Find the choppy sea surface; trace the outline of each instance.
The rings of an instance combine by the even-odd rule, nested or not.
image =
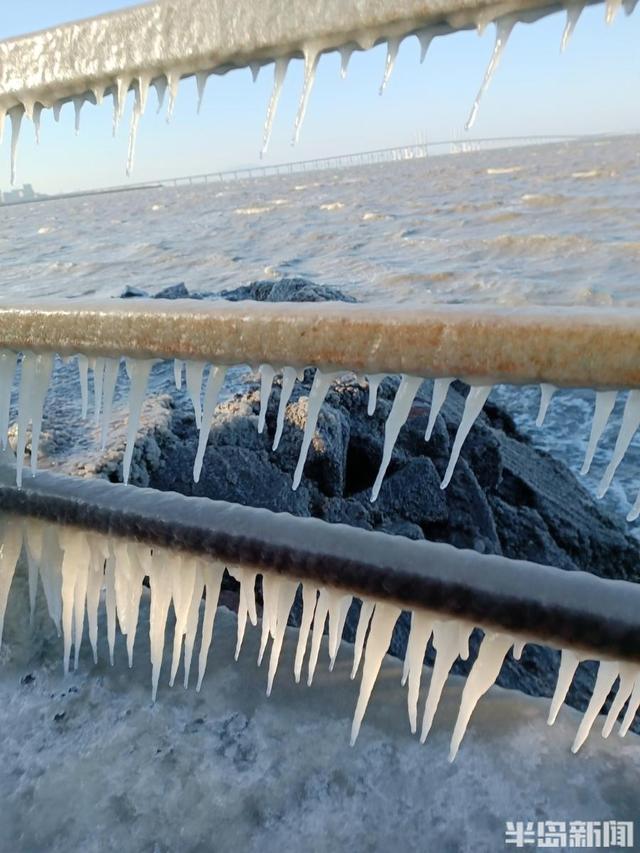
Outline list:
[[[150,189],[115,195],[100,195],[29,205],[0,207],[0,300],[62,296],[119,296],[127,285],[153,292],[183,281],[191,291],[216,291],[264,278],[301,274],[319,283],[337,286],[361,300],[416,304],[464,302],[503,305],[564,305],[586,307],[640,307],[640,138],[617,137],[461,154],[346,169],[187,187]],[[560,392],[554,397],[543,430],[533,427],[540,391],[499,387],[493,392],[537,443],[579,470],[588,438],[593,402],[593,392]],[[626,513],[640,487],[640,445],[636,438],[605,501]],[[621,394],[585,485],[594,490],[614,444],[624,398]]]

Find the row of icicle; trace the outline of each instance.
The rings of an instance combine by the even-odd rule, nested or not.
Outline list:
[[[167,122],[172,118],[181,77],[180,70],[174,69],[160,76],[147,73],[132,77],[117,77],[109,87],[99,86],[87,93],[81,93],[71,98],[75,113],[75,131],[79,134],[81,111],[86,100],[101,104],[106,93],[110,90],[113,98],[113,133],[116,133],[124,114],[128,92],[132,88],[134,92],[134,102],[129,133],[126,174],[132,174],[139,123],[146,109],[150,86],[156,89],[159,113],[168,91]],[[518,19],[517,14],[508,14],[496,20],[496,36],[494,48],[464,129],[469,130],[475,122],[481,99],[488,88],[500,61],[510,35]],[[42,104],[35,99],[24,100],[21,106],[11,108],[7,113],[0,107],[0,144],[2,139],[6,115],[9,116],[11,127],[11,184],[15,184],[17,148],[23,116],[33,121],[37,143],[40,139]],[[294,124],[292,144],[297,143],[314,83],[320,56],[328,49],[322,44],[309,44],[304,47],[304,72],[303,87]],[[267,151],[284,81],[291,57],[280,57],[274,61],[274,81],[265,119],[261,158]],[[394,67],[400,44],[404,38],[414,34],[420,42],[420,63],[424,61],[429,45],[439,32],[433,29],[426,29],[399,37],[389,38],[380,94],[384,92]],[[565,50],[586,2],[570,0],[566,5],[566,24],[562,35],[561,50]],[[634,11],[637,0],[605,0],[605,21],[610,25],[622,5],[628,16]],[[200,112],[208,78],[214,71],[208,70],[195,73],[198,101],[196,111]],[[355,43],[340,48],[341,60],[341,76],[345,79],[351,54],[357,49]],[[260,70],[261,63],[251,63],[249,66],[254,82]],[[53,106],[54,119],[58,122],[62,105],[61,100]],[[477,29],[482,34],[488,21],[478,19]],[[374,42],[361,44],[361,48],[371,47]]]
[[[172,605],[175,619],[169,686],[173,686],[182,660],[184,685],[187,689],[199,627],[200,639],[196,688],[199,692],[206,670],[220,590],[225,566],[220,562],[33,520],[2,520],[0,556],[0,643],[11,582],[23,547],[27,558],[30,607],[33,619],[39,579],[45,595],[49,613],[63,639],[63,667],[66,676],[72,664],[77,670],[86,621],[94,662],[98,662],[98,613],[101,600],[105,603],[110,663],[114,663],[116,624],[126,639],[128,662],[131,668],[144,578],[148,578],[150,589],[149,635],[152,670],[152,699],[156,699],[164,652],[166,622]],[[419,696],[426,651],[430,638],[436,654],[422,716],[420,741],[428,737],[449,672],[457,659],[467,660],[473,624],[418,608],[411,613],[411,627],[403,666],[402,685],[406,685],[410,732],[417,733]],[[294,664],[294,678],[298,684],[308,650],[307,683],[311,686],[318,661],[323,632],[328,621],[329,670],[333,669],[353,595],[305,580],[302,584],[302,613]],[[366,599],[362,603],[356,634],[351,679],[355,678],[363,660],[360,690],[350,734],[354,744],[401,609],[393,604]],[[619,687],[604,724],[602,735],[607,737],[627,701],[628,707],[618,733],[624,737],[640,705],[640,666],[608,660],[600,662],[592,697],[580,723],[572,748],[574,753],[582,746],[618,677]],[[476,704],[495,682],[509,650],[518,660],[527,640],[487,630],[462,692],[461,702],[451,741],[449,761],[455,758]],[[272,692],[289,615],[301,582],[280,575],[262,574],[263,606],[258,666],[272,640],[268,669],[267,696]],[[248,620],[255,626],[258,622],[255,593],[256,570],[240,567],[226,567],[240,584],[235,659],[239,657]],[[573,651],[563,649],[555,693],[551,703],[548,721],[552,725],[566,696],[580,659]],[[201,619],[201,603],[206,590],[205,603]]]
[[[16,456],[17,482],[21,487],[28,428],[31,423],[31,471],[36,473],[43,408],[54,363],[54,355],[26,352],[23,357],[19,387]],[[227,372],[227,366],[211,366],[203,385],[206,363],[174,360],[175,384],[180,390],[184,374],[187,393],[192,402],[199,436],[193,471],[194,482],[199,482],[214,414]],[[83,418],[87,418],[90,398],[89,371],[93,371],[93,409],[96,424],[101,426],[101,447],[106,447],[121,359],[79,356],[78,360]],[[377,499],[400,431],[409,416],[414,400],[424,381],[421,377],[403,374],[386,422],[382,461],[370,495],[372,503]],[[124,360],[130,378],[128,426],[123,463],[123,482],[129,481],[135,442],[153,361],[128,358]],[[323,403],[332,383],[344,374],[316,369],[308,399],[307,414],[298,462],[293,477],[293,490],[298,489]],[[605,494],[640,425],[640,390],[629,390],[613,454],[596,492],[600,498]],[[492,390],[492,385],[470,386],[441,487],[445,489],[450,483],[465,440]],[[598,444],[616,402],[618,391],[597,391],[595,397],[595,409],[582,474],[589,471]],[[0,351],[0,442],[6,447],[11,397],[17,358],[14,352]],[[272,448],[277,451],[283,432],[287,407],[297,380],[303,380],[305,372],[286,365],[282,370],[282,384]],[[434,382],[425,440],[429,441],[453,378],[436,378]],[[264,364],[260,366],[261,384],[258,432],[264,432],[268,404],[276,371],[272,365]],[[541,427],[556,387],[543,382],[536,424]],[[374,374],[366,377],[369,384],[368,414],[372,416],[376,407],[378,386],[386,375]],[[640,492],[626,519],[633,522],[640,514]]]

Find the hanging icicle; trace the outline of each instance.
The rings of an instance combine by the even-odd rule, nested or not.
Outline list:
[[[211,366],[204,394],[202,420],[199,433],[199,441],[194,465],[193,478],[195,483],[199,483],[205,453],[210,431],[212,425],[214,412],[217,405],[219,395],[225,380],[227,370],[227,366]]]
[[[547,413],[550,402],[557,389],[554,385],[547,383],[541,383],[540,388],[540,401],[538,414],[535,422],[537,427],[542,427]]]
[[[441,489],[445,489],[449,484],[452,477],[464,442],[481,411],[492,389],[492,386],[472,386],[467,396],[461,421],[457,431],[447,468],[441,484]]]
[[[610,463],[607,468],[598,487],[597,497],[602,498],[611,484],[616,471],[622,460],[640,424],[640,390],[633,390],[629,391],[620,428]]]
[[[264,128],[263,142],[260,154],[261,159],[266,154],[271,136],[273,125],[289,63],[291,57],[283,57],[275,60],[274,67],[274,76],[273,87],[268,106]]]
[[[323,374],[321,370],[317,368],[308,399],[307,408],[307,416],[304,429],[302,444],[298,461],[293,478],[293,491],[297,490],[300,484],[308,452],[316,427],[322,405],[333,381],[339,377],[340,373],[329,373]]]
[[[385,434],[382,459],[378,473],[372,489],[371,502],[375,502],[377,498],[387,469],[390,462],[397,438],[401,429],[408,417],[416,395],[423,381],[421,377],[403,375],[385,426]]]
[[[427,427],[425,433],[425,441],[430,441],[437,417],[441,410],[446,398],[450,386],[454,380],[449,377],[444,378],[438,378],[434,380],[431,405]]]
[[[258,422],[258,433],[262,434],[264,430],[269,399],[275,374],[274,368],[268,364],[262,364],[259,369],[261,378],[260,401],[260,408]]]
[[[385,61],[385,65],[383,77],[379,90],[379,95],[383,95],[394,68],[400,44],[400,38],[390,38],[387,43],[387,52]]]
[[[297,114],[295,120],[292,144],[296,145],[298,141],[301,129],[306,113],[309,97],[315,81],[316,73],[320,54],[319,51],[311,47],[304,48],[304,81]]]
[[[583,476],[589,472],[593,460],[598,443],[605,429],[617,398],[617,391],[597,391],[595,398],[595,406],[590,436],[583,465],[580,472]]]
[[[465,130],[470,130],[473,126],[477,117],[478,112],[481,99],[488,88],[496,71],[510,35],[516,22],[515,18],[510,16],[506,16],[496,21],[496,38],[494,48],[481,85],[474,102],[468,119],[465,125]]]

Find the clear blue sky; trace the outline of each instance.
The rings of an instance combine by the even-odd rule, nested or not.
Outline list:
[[[382,98],[378,94],[386,53],[384,45],[353,57],[346,82],[340,79],[338,54],[322,57],[299,144],[294,150],[289,143],[302,79],[302,62],[291,63],[266,162],[279,162],[408,143],[424,132],[433,140],[460,135],[493,47],[494,27],[489,27],[482,38],[472,31],[434,40],[423,66],[418,64],[418,41],[411,37],[402,44],[393,76]],[[566,53],[558,51],[565,15],[556,14],[531,25],[519,25],[514,31],[494,80],[483,101],[473,134],[477,136],[640,131],[640,12],[627,19],[621,10],[612,27],[605,26],[603,4],[584,11]],[[155,113],[155,93],[150,94],[150,108],[141,123],[133,182],[257,163],[265,112],[271,88],[272,68],[266,67],[254,85],[247,69],[210,79],[200,116],[195,115],[195,81],[183,81],[171,126]],[[111,135],[111,107],[109,99],[100,108],[84,105],[80,137],[74,135],[72,105],[64,107],[58,126],[49,112],[44,114],[40,149],[34,145],[31,125],[24,123],[19,152],[18,182],[32,182],[38,189],[48,192],[125,183],[128,113],[115,141]],[[4,3],[0,21],[0,39],[131,4],[116,0],[26,0],[19,4]],[[5,134],[0,163],[0,190],[9,188],[9,134]]]

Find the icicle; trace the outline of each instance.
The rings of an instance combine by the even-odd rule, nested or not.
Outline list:
[[[495,72],[497,68],[511,32],[517,20],[510,16],[506,16],[496,21],[496,38],[494,48],[481,85],[477,94],[468,119],[465,125],[465,130],[470,130],[475,122],[477,115],[481,99],[488,88]]]
[[[238,607],[238,617],[237,640],[235,654],[235,660],[238,660],[239,655],[242,645],[247,619],[248,617],[254,627],[257,623],[257,616],[255,600],[255,586],[256,572],[250,569],[235,567],[228,570],[236,579],[240,585],[240,591]]]
[[[86,572],[91,557],[88,539],[82,531],[78,531],[67,528],[62,528],[60,534],[60,545],[64,553],[62,564],[62,623],[64,650],[63,663],[65,677],[69,672],[70,657],[72,643],[74,639],[73,626],[74,605],[76,601],[75,591],[79,573]],[[77,632],[74,640],[79,641]],[[84,607],[82,614],[84,617]]]
[[[375,411],[377,403],[377,396],[380,383],[386,378],[386,374],[374,374],[366,376],[369,386],[369,394],[367,412],[369,416],[373,415]]]
[[[286,408],[294,387],[297,376],[297,372],[295,368],[291,367],[284,367],[283,369],[281,390],[275,435],[272,450],[277,450],[283,431]]]
[[[149,376],[154,360],[127,359],[127,366],[131,379],[129,394],[129,415],[127,428],[126,447],[123,459],[123,482],[128,484],[135,441],[146,393]]]
[[[144,577],[152,572],[151,553],[148,547],[140,546],[122,541],[113,543],[113,554],[115,559],[114,576],[116,611],[121,630],[127,639],[127,649],[129,668],[133,666],[133,655],[139,610],[139,606]]]
[[[541,427],[543,425],[550,402],[557,388],[553,385],[548,383],[540,383],[540,401],[538,414],[535,422],[537,427]]]
[[[43,105],[38,102],[34,106],[32,119],[33,121],[36,144],[39,145],[41,138],[41,117],[43,109]],[[2,134],[0,132],[0,144]]]
[[[280,586],[282,579],[280,576],[270,573],[265,573],[262,577],[263,608],[261,630],[261,639],[257,662],[260,667],[269,637],[275,636],[275,627],[277,608]]]
[[[194,407],[196,429],[200,430],[202,423],[202,389],[203,375],[206,364],[203,362],[198,362],[186,361],[186,389]]]
[[[267,364],[263,364],[259,367],[261,378],[260,403],[260,409],[258,423],[258,433],[262,434],[265,424],[269,398],[270,397],[275,371],[271,365]]]
[[[88,412],[88,377],[89,361],[87,357],[80,354],[77,358],[79,373],[81,396],[81,418],[86,419]]]
[[[351,45],[345,45],[339,49],[341,60],[340,75],[343,80],[347,78],[348,67],[349,63],[354,51],[354,47]]]
[[[91,551],[87,536],[83,532],[83,552],[82,559],[78,562],[73,602],[74,629],[73,633],[74,655],[74,670],[78,670],[81,644],[83,634],[88,582],[88,576],[91,564]]]
[[[449,757],[450,763],[454,760],[467,728],[469,720],[478,701],[489,689],[494,683],[499,673],[506,655],[513,643],[513,638],[509,636],[491,632],[486,632],[478,652],[478,656],[465,683],[462,694],[461,703],[452,738]]]
[[[319,57],[319,53],[306,47],[304,51],[305,58],[304,79],[303,88],[294,125],[294,132],[292,142],[293,145],[297,144],[300,132],[306,112],[308,101],[315,79]]]
[[[74,127],[76,136],[78,136],[80,131],[81,113],[82,107],[84,103],[84,96],[75,96],[73,100],[75,118]]]
[[[126,99],[131,83],[130,78],[118,77],[113,88],[113,135],[116,135],[119,125],[123,117],[126,105]]]
[[[203,560],[196,560],[196,565],[194,585],[191,599],[188,610],[184,634],[184,688],[187,690],[193,653],[199,620],[200,606],[204,591],[204,587]]]
[[[558,677],[548,716],[548,725],[553,725],[557,717],[559,711],[565,699],[580,661],[578,657],[571,650],[563,649],[561,655]]]
[[[16,366],[17,358],[16,354],[7,350],[4,350],[0,352],[0,446],[5,451],[7,447],[7,441],[10,413],[11,395]]]
[[[433,628],[433,614],[422,611],[413,611],[411,618],[411,627],[406,652],[408,689],[407,702],[411,733],[415,734],[417,730],[417,710],[420,685],[426,650]]]
[[[24,109],[21,107],[15,107],[9,111],[9,115],[11,123],[11,177],[10,181],[12,186],[15,184],[17,155],[17,150]]]
[[[22,476],[27,437],[27,428],[30,421],[32,425],[31,436],[31,471],[35,475],[37,468],[38,447],[44,401],[46,396],[53,365],[53,356],[49,354],[38,355],[32,352],[26,352],[23,357],[20,384],[18,410],[18,438],[16,454],[16,463],[17,483],[20,488],[22,484]]]
[[[368,599],[363,599],[360,612],[359,619],[354,642],[354,659],[350,678],[354,680],[358,671],[365,642],[370,623],[375,607],[375,601]]]
[[[293,604],[299,583],[282,577],[279,590],[275,618],[275,622],[268,674],[268,681],[266,695],[270,696],[278,665],[290,611]]]
[[[598,714],[602,708],[619,674],[619,663],[614,661],[600,661],[598,672],[591,699],[583,717],[571,749],[572,753],[576,754],[585,741]]]
[[[365,653],[362,677],[358,700],[352,724],[350,741],[351,747],[355,744],[368,703],[384,657],[388,650],[395,624],[401,612],[399,607],[383,602],[377,602],[372,619]]]
[[[202,569],[206,591],[205,611],[203,622],[201,642],[198,665],[198,677],[196,689],[199,693],[203,679],[206,671],[207,659],[212,639],[214,622],[224,570],[224,565],[217,563],[207,563],[202,564]]]
[[[22,525],[12,518],[4,520],[1,533],[0,550],[0,646],[2,641],[4,622],[9,593],[15,570],[22,548],[23,534]]]
[[[640,668],[636,665],[628,663],[621,663],[619,666],[619,673],[620,683],[615,697],[608,712],[602,731],[602,737],[607,738],[611,732],[614,725],[627,700],[631,697],[636,680],[640,675]]]
[[[448,465],[440,488],[444,489],[449,485],[464,442],[483,407],[492,389],[492,386],[474,386],[470,388],[466,399],[462,418],[456,434]]]
[[[636,520],[640,515],[640,491],[633,506],[629,512],[626,518],[628,522],[632,522]]]
[[[64,554],[60,547],[56,527],[50,523],[43,526],[40,568],[41,579],[49,613],[59,636],[61,635],[61,596],[62,580],[61,567]]]
[[[149,578],[151,593],[150,622],[149,632],[152,669],[152,702],[156,699],[164,648],[165,634],[172,589],[172,567],[169,563],[170,555],[159,549],[154,549],[153,560]]]
[[[435,621],[433,625],[433,646],[436,651],[436,655],[424,711],[420,739],[421,743],[425,742],[432,725],[444,686],[452,666],[466,643],[467,647],[463,660],[468,654],[468,640],[473,627],[467,623],[450,620],[448,621]]]
[[[315,612],[318,593],[318,589],[313,585],[307,582],[302,585],[303,604],[301,625],[300,625],[294,665],[294,675],[296,684],[300,682],[301,671],[308,642],[308,639]]]
[[[379,95],[383,94],[387,85],[393,70],[399,49],[400,42],[400,38],[390,38],[387,43],[387,51],[385,63],[385,67],[382,81],[379,90]]]
[[[261,66],[260,62],[250,62],[249,67],[253,83],[256,83],[260,72]]]
[[[606,0],[605,13],[605,21],[607,25],[611,25],[613,22],[622,4],[622,0]]]
[[[275,60],[274,67],[274,76],[273,87],[267,111],[264,128],[263,143],[260,155],[262,158],[267,151],[272,131],[273,125],[290,59],[290,57],[283,57]]]
[[[99,357],[93,362],[94,384],[94,417],[96,426],[100,425],[100,420],[103,402],[103,393],[104,377],[106,362],[105,358]]]
[[[429,48],[436,34],[429,30],[423,30],[417,33],[416,33],[420,46],[420,64],[423,64]]]
[[[24,541],[28,566],[28,578],[30,613],[30,625],[33,625],[35,610],[39,569],[42,557],[42,545],[43,527],[41,523],[33,520],[25,520],[24,533]]]
[[[565,51],[568,45],[577,23],[584,7],[584,3],[569,3],[566,8],[566,22],[561,41],[561,52]]]
[[[307,683],[310,687],[313,681],[326,620],[329,610],[329,591],[325,588],[321,588],[319,594],[316,604],[313,622],[312,640],[308,666],[308,672]]]
[[[173,363],[174,373],[174,380],[176,388],[179,391],[182,387],[182,377],[184,362],[178,359],[174,359]]]
[[[101,442],[101,449],[104,450],[107,444],[108,432],[111,423],[113,403],[115,389],[118,377],[120,361],[119,359],[107,358],[105,361],[104,374],[104,378],[102,390]]]
[[[198,446],[194,465],[193,478],[195,483],[199,482],[207,444],[220,391],[224,383],[227,366],[212,366],[209,373],[204,394],[202,421],[200,429]]]
[[[607,491],[612,481],[614,475],[626,452],[640,424],[640,390],[631,390],[628,395],[619,432],[611,460],[602,478],[597,491],[597,495],[600,499]]]
[[[352,602],[352,596],[335,589],[328,590],[328,609],[329,627],[328,648],[330,659],[329,671],[333,671],[335,662],[342,638],[345,623],[349,608]]]
[[[620,737],[624,737],[635,719],[636,712],[640,706],[640,676],[638,676],[635,681],[634,687],[630,697],[627,709],[618,733]]]
[[[95,106],[99,106],[103,103],[105,91],[103,86],[97,85],[91,89],[95,102]]]
[[[519,661],[526,645],[528,641],[520,639],[515,642],[512,653],[514,660]]]
[[[427,427],[425,433],[425,441],[429,441],[431,437],[436,421],[438,415],[444,403],[450,386],[454,380],[451,378],[438,378],[434,380],[431,405]]]
[[[0,107],[0,146],[4,139],[4,132],[7,112],[4,108]]]
[[[173,687],[179,665],[182,649],[183,638],[186,632],[188,618],[195,586],[197,562],[195,558],[183,554],[173,567],[172,572],[172,597],[175,616],[171,671],[170,675],[169,686]]]
[[[157,99],[157,114],[159,114],[162,108],[168,85],[167,78],[163,75],[154,79],[152,83],[156,91]]]
[[[403,375],[385,426],[385,434],[382,459],[378,473],[372,489],[370,501],[374,503],[377,498],[387,469],[390,462],[397,438],[401,429],[408,417],[415,397],[423,381],[421,377]]]
[[[94,664],[98,662],[97,648],[98,628],[98,611],[100,599],[100,594],[104,584],[104,565],[108,550],[107,542],[100,537],[91,536],[89,540],[91,551],[91,556],[86,595],[86,603],[89,638],[93,654]]]
[[[52,110],[54,121],[57,123],[59,123],[62,105],[62,101],[57,101],[53,106]]]
[[[617,397],[617,391],[596,391],[595,402],[595,407],[590,436],[584,462],[580,472],[582,475],[586,475],[590,469],[594,456],[597,445],[603,433],[615,404]]]
[[[116,559],[112,548],[109,544],[105,565],[105,604],[107,616],[107,634],[110,662],[112,667],[114,664],[114,656],[116,625],[116,602],[115,579],[115,567]]]
[[[209,75],[209,72],[201,71],[196,73],[197,101],[197,114],[199,115],[201,111],[205,90]]]
[[[169,71],[166,75],[169,97],[166,118],[167,123],[171,122],[174,112],[180,81],[180,73],[175,71]]]
[[[131,175],[133,170],[138,129],[140,120],[144,113],[147,105],[150,82],[150,77],[147,75],[141,75],[138,80],[135,92],[135,98],[130,127],[127,162],[126,172],[127,176]]]
[[[316,371],[308,399],[307,410],[307,416],[304,429],[302,444],[298,461],[293,478],[293,491],[297,490],[301,481],[304,467],[316,427],[321,408],[332,382],[341,374],[337,373],[329,373],[323,374],[319,368]]]

